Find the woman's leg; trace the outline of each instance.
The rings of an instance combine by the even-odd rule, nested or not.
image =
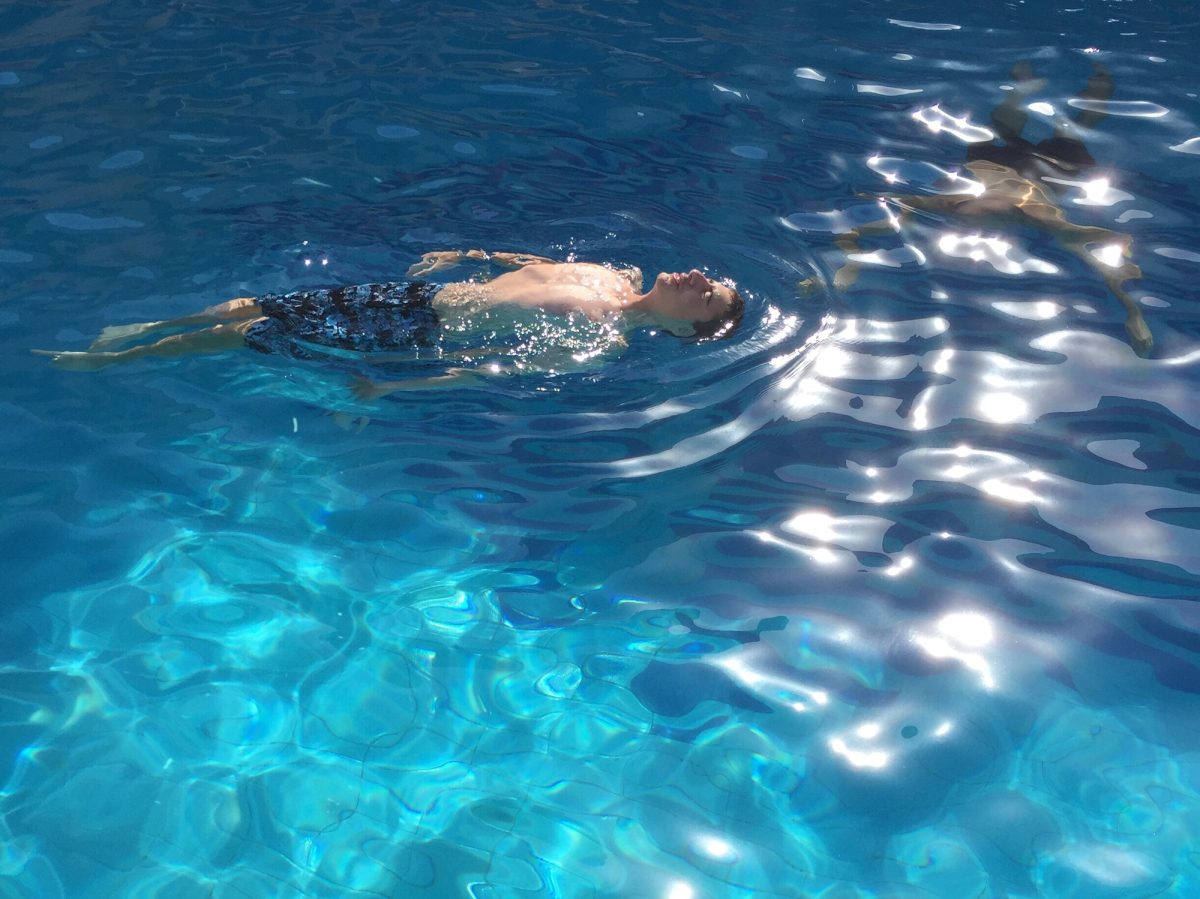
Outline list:
[[[938,216],[952,216],[969,200],[969,195],[955,194],[933,195],[890,196],[880,199],[881,214],[879,219],[867,222],[835,235],[834,243],[846,256],[845,260],[834,274],[833,285],[837,290],[845,290],[855,283],[862,268],[860,238],[864,236],[893,233],[900,234],[905,222],[912,212],[929,213]],[[890,206],[895,206],[898,211],[893,213]]]
[[[1125,326],[1132,346],[1139,356],[1147,356],[1154,345],[1153,335],[1144,319],[1140,304],[1125,289],[1126,282],[1142,277],[1140,266],[1130,260],[1132,243],[1132,237],[1099,227],[1074,225],[1067,222],[1052,227],[1051,232],[1060,244],[1100,275],[1111,292],[1122,304],[1126,312]]]
[[[1077,108],[1072,121],[1060,116],[1054,136],[1038,143],[1036,149],[1037,154],[1054,162],[1066,172],[1083,172],[1098,165],[1082,141],[1088,130],[1093,129],[1107,116],[1102,103],[1112,96],[1114,87],[1111,75],[1103,66],[1097,65],[1086,86],[1072,102],[1083,101]]]
[[[1021,135],[1027,122],[1028,114],[1023,107],[1024,101],[1029,94],[1041,88],[1044,82],[1035,78],[1030,63],[1026,61],[1020,61],[1014,65],[1010,73],[1014,83],[1002,102],[991,112],[991,121],[998,137],[1006,143],[1012,143],[1021,139]]]
[[[231,324],[220,324],[207,328],[166,337],[154,343],[141,345],[118,351],[93,350],[73,351],[32,350],[35,354],[50,356],[57,367],[71,370],[90,371],[147,357],[170,358],[194,354],[222,352],[242,348],[245,344],[244,333],[260,317]]]
[[[136,323],[105,327],[89,347],[89,351],[105,351],[114,349],[133,340],[155,333],[191,327],[208,327],[224,322],[260,317],[262,313],[256,298],[241,297],[209,307],[198,313],[170,320]]]
[[[1093,128],[1108,115],[1102,108],[1102,102],[1110,99],[1114,92],[1114,81],[1108,69],[1100,64],[1095,64],[1093,73],[1085,86],[1076,99],[1085,102],[1073,118],[1077,127],[1089,129]]]

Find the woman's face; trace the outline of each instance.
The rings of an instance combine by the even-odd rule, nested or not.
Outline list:
[[[721,318],[729,312],[733,302],[733,290],[727,286],[711,280],[697,269],[687,272],[659,273],[650,294],[653,301],[651,308],[658,314],[684,321],[709,321]]]

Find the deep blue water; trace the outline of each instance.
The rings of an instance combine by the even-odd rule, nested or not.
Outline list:
[[[248,897],[1132,897],[1200,895],[1200,612],[1199,341],[1200,28],[1191,2],[809,4],[645,2],[420,4],[366,0],[243,3],[73,0],[0,7],[0,335],[3,368],[0,545],[0,897]],[[58,370],[29,348],[83,349],[104,325],[180,315],[232,296],[398,277],[421,252],[465,245],[639,265],[649,272],[701,265],[738,280],[750,303],[734,340],[700,345],[642,333],[623,358],[591,373],[522,376],[455,391],[355,402],[347,368],[244,353],[134,363],[89,374]],[[1030,101],[1029,135],[1046,138],[1098,61],[1114,74],[1115,92],[1087,145],[1102,168],[1059,189],[1069,219],[1130,234],[1144,278],[1131,284],[1156,343],[1144,358],[1129,346],[1122,308],[1090,269],[1034,228],[925,214],[868,243],[874,261],[848,290],[832,289],[837,225],[871,219],[880,193],[934,194],[961,164],[1022,58],[1046,81]]]

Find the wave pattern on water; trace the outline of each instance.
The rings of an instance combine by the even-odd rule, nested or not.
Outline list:
[[[978,12],[926,3],[890,20],[866,2],[757,9],[685,2],[438,6],[273,1],[238,12],[205,0],[151,10],[127,0],[6,9],[0,92],[6,118],[0,326],[5,372],[0,543],[9,598],[0,628],[0,893],[16,896],[868,896],[1128,897],[1196,893],[1200,782],[1194,695],[1200,688],[1200,478],[1194,181],[1196,28],[1158,8],[1021,8],[1003,29]],[[178,315],[231,295],[396,277],[421,251],[479,245],[668,270],[698,264],[737,279],[749,298],[746,323],[733,340],[699,345],[642,332],[622,359],[592,373],[514,378],[450,393],[351,399],[352,364],[304,364],[247,354],[142,363],[82,377],[27,356],[29,346],[82,347],[103,324]],[[918,214],[864,238],[858,282],[835,290],[838,233],[879,219],[884,193],[942,196],[972,189],[963,152],[995,134],[989,112],[1018,86],[1008,68],[1022,58],[1045,80],[1020,85],[1029,134],[1047,138],[1065,115],[1107,114],[1085,137],[1104,172],[1056,185],[1070,219],[1129,234],[1144,276],[1133,291],[1156,342],[1144,359],[1129,345],[1124,311],[1095,270],[1032,227]],[[1112,99],[1076,96],[1097,60],[1115,76]]]

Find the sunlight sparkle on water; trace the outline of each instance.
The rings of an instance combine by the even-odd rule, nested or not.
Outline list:
[[[1003,313],[1017,318],[1034,321],[1044,321],[1054,318],[1066,308],[1055,302],[1048,300],[1039,301],[996,301],[992,303],[992,307]]]
[[[1028,255],[1015,246],[1011,241],[998,237],[991,237],[978,234],[959,234],[948,232],[939,237],[937,243],[938,249],[947,256],[985,263],[1001,273],[1015,275],[1027,272],[1054,274],[1059,271],[1058,267],[1047,261]]]
[[[976,612],[959,612],[946,615],[938,621],[935,627],[936,633],[917,633],[912,642],[932,658],[941,660],[948,659],[960,662],[964,667],[978,675],[982,688],[989,690],[996,688],[996,680],[990,663],[983,653],[984,649],[994,642],[994,627],[988,617]]]
[[[1098,882],[1114,887],[1130,886],[1142,881],[1151,874],[1155,862],[1144,854],[1130,849],[1108,844],[1093,843],[1076,845],[1067,849],[1064,856],[1069,863]]]
[[[916,110],[912,114],[912,118],[923,125],[935,134],[945,131],[966,143],[986,142],[996,137],[990,129],[972,124],[966,116],[956,117],[944,111],[937,105]]]
[[[941,633],[965,646],[974,647],[982,647],[994,642],[994,628],[989,618],[977,612],[957,612],[948,614],[938,621],[937,628]]]
[[[999,478],[985,480],[979,484],[979,489],[987,494],[1006,501],[1021,504],[1033,504],[1039,499],[1038,494],[1031,489]]]
[[[1091,254],[1102,264],[1111,268],[1117,268],[1121,266],[1124,253],[1124,248],[1119,244],[1111,244],[1091,251]]]
[[[1107,193],[1109,188],[1109,183],[1107,178],[1099,178],[1083,184],[1084,195],[1084,199],[1090,203],[1100,202]]]
[[[880,770],[888,766],[890,759],[889,754],[881,750],[861,750],[852,748],[845,740],[839,737],[830,738],[829,747],[834,753],[844,758],[852,767],[864,769]]]
[[[684,881],[674,881],[669,887],[663,899],[695,899],[696,892],[693,886]]]
[[[1010,393],[993,393],[982,395],[979,400],[977,406],[982,416],[991,421],[1004,424],[1011,423],[1022,420],[1028,415],[1029,409],[1028,403],[1020,397]]]
[[[705,834],[697,837],[695,841],[697,850],[701,854],[718,861],[729,862],[737,859],[738,854],[734,847],[726,840],[720,837],[709,834]]]
[[[1112,206],[1120,203],[1134,200],[1134,195],[1112,186],[1110,180],[1106,177],[1100,177],[1087,181],[1079,181],[1050,177],[1045,177],[1046,181],[1064,186],[1077,188],[1082,195],[1072,198],[1071,202],[1077,205],[1086,206]]]
[[[877,723],[871,722],[859,726],[855,731],[855,735],[863,739],[868,740],[876,738],[882,732],[882,727]]]
[[[809,551],[808,555],[814,563],[824,565],[830,565],[838,561],[838,556],[834,551],[824,547],[820,547]]]
[[[836,563],[844,557],[828,547],[820,546],[815,547],[804,545],[797,545],[784,540],[767,531],[759,530],[749,532],[762,542],[766,544],[783,548],[799,553],[815,564],[831,565]]]
[[[712,663],[747,689],[765,695],[768,690],[772,691],[770,696],[777,701],[781,700],[794,710],[800,712],[808,711],[808,702],[822,707],[828,705],[830,701],[829,694],[823,690],[811,688],[797,681],[772,673],[765,673],[754,668],[744,658],[733,655],[725,655],[718,659],[714,659]],[[853,642],[852,634],[846,642]]]
[[[930,370],[934,373],[944,375],[948,373],[950,369],[950,364],[955,354],[954,348],[945,348],[935,354]]]
[[[808,67],[801,67],[793,70],[793,75],[797,78],[822,82],[826,81],[826,77],[815,69]]]
[[[799,513],[785,523],[785,529],[820,541],[832,542],[839,536],[834,526],[834,517],[825,512],[817,511]]]
[[[813,364],[813,371],[817,374],[829,378],[838,378],[847,376],[851,355],[847,351],[835,346],[826,346],[819,352]]]

